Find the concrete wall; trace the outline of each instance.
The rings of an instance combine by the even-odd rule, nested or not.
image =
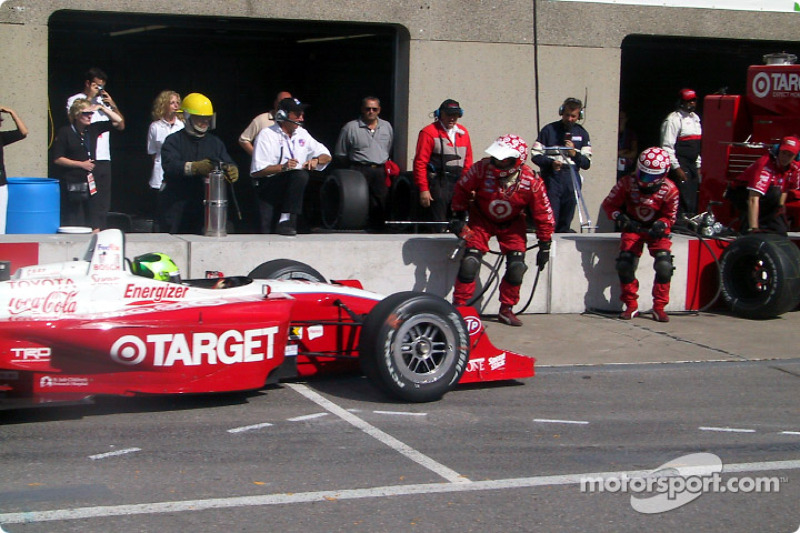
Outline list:
[[[31,131],[29,139],[7,148],[6,162],[10,175],[44,176],[47,168],[48,127],[47,74],[47,57],[47,22],[53,11],[63,9],[99,11],[177,14],[274,19],[365,22],[398,24],[406,29],[411,41],[399,43],[401,58],[409,61],[408,78],[397,77],[398,140],[405,143],[398,151],[408,164],[413,155],[417,131],[428,122],[428,115],[445,97],[457,98],[466,110],[463,122],[471,131],[476,156],[499,134],[514,131],[533,142],[538,127],[557,119],[557,108],[566,96],[588,97],[586,126],[592,137],[595,155],[592,169],[586,173],[586,196],[592,220],[608,230],[610,226],[599,212],[599,204],[614,181],[621,42],[629,34],[796,41],[797,14],[630,6],[545,0],[510,0],[494,2],[467,0],[427,0],[420,2],[393,0],[328,1],[302,0],[261,2],[234,0],[212,3],[196,0],[145,1],[139,0],[8,0],[0,5],[0,47],[4,52],[4,74],[0,79],[1,102],[18,110]],[[536,110],[534,38],[538,38],[539,117]],[[654,69],[653,83],[669,75],[668,64]]]
[[[368,289],[385,295],[406,290],[426,291],[449,299],[460,261],[451,261],[450,256],[457,243],[455,237],[444,235],[305,235],[292,239],[267,235],[252,236],[236,235],[220,238],[158,234],[131,234],[126,236],[126,257],[130,259],[140,254],[157,251],[169,254],[180,268],[184,278],[202,278],[208,270],[220,271],[227,275],[245,275],[264,262],[276,259],[291,259],[309,264],[328,279],[357,279]],[[582,313],[588,309],[619,310],[619,286],[615,266],[619,243],[619,234],[556,235],[553,240],[550,264],[541,273],[527,313]],[[4,242],[39,242],[39,263],[67,261],[84,256],[91,235],[8,235],[0,237],[0,251]],[[671,289],[671,301],[667,309],[673,311],[685,309],[690,239],[676,234],[673,239],[676,270]],[[640,307],[646,311],[652,304],[651,293],[653,277],[652,260],[646,252],[639,263]],[[521,301],[516,310],[523,309],[530,296],[537,274],[534,249],[528,252],[526,260],[529,268],[521,288]],[[490,283],[492,289],[475,305],[488,314],[496,313],[499,306],[495,283]],[[500,256],[487,254],[481,272],[481,287],[488,283],[491,271]],[[505,271],[504,261],[499,264],[500,277]]]

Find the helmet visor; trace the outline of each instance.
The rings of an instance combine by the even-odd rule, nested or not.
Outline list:
[[[644,172],[640,170],[637,170],[637,180],[641,183],[647,185],[653,184],[659,182],[665,177],[666,173],[651,174]]]

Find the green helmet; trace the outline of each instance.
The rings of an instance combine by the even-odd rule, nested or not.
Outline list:
[[[179,269],[172,259],[166,254],[157,252],[153,252],[138,256],[133,259],[131,269],[133,274],[161,281],[166,281],[180,283],[181,279]]]

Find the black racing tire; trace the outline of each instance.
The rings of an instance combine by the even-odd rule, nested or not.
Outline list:
[[[737,239],[726,248],[720,259],[721,281],[721,292],[724,300],[736,315],[751,319],[763,319],[778,316],[795,308],[800,302],[800,251],[794,243],[784,236],[764,233],[747,235]]]
[[[366,179],[360,172],[346,169],[335,169],[324,181],[320,190],[320,200],[322,224],[326,229],[339,230],[359,230],[364,229],[368,221],[369,207],[369,189]]]
[[[410,402],[425,402],[436,401],[457,384],[466,369],[470,348],[468,331],[462,316],[448,301],[430,294],[410,291],[394,294],[379,302],[367,316],[362,327],[358,349],[361,368],[373,384],[393,397]]]
[[[277,259],[263,263],[251,271],[248,275],[249,278],[258,279],[302,280],[328,283],[322,274],[312,267],[304,263],[288,259]]]
[[[400,221],[414,221],[419,220],[419,192],[418,188],[414,182],[412,173],[408,172],[401,174],[394,180],[390,189],[390,214],[391,220]]]

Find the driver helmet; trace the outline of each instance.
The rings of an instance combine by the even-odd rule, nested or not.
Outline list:
[[[516,160],[511,167],[501,169],[491,165],[491,174],[496,178],[504,178],[516,174],[527,159],[528,153],[528,145],[523,139],[514,134],[507,134],[500,137],[484,151],[498,162],[512,157]]]
[[[204,95],[199,93],[191,93],[184,98],[181,105],[181,109],[184,118],[185,128],[189,134],[195,137],[202,137],[210,130],[215,129],[216,123],[216,116],[210,99]],[[203,117],[209,120],[202,123],[194,117]]]
[[[140,255],[135,257],[132,262],[131,269],[133,274],[152,279],[177,283],[181,282],[180,270],[171,258],[166,254],[158,252],[153,252]]]
[[[640,190],[647,193],[652,193],[658,190],[663,182],[670,168],[670,158],[668,152],[662,148],[656,147],[652,147],[643,151],[638,158],[637,167],[637,171],[635,175],[635,179]]]

